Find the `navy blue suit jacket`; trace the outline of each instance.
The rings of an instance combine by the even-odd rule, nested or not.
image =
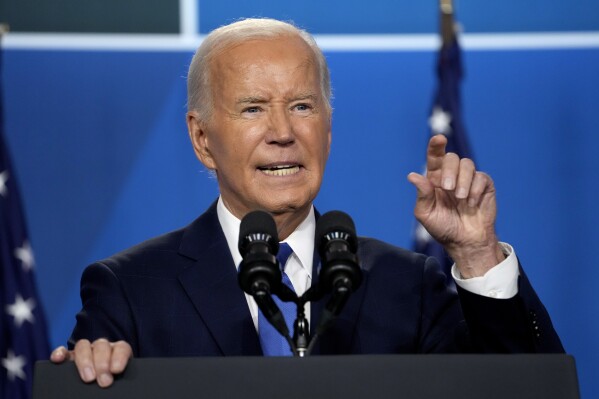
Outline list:
[[[135,356],[150,357],[185,356],[220,356],[261,355],[261,348],[245,297],[237,282],[237,272],[213,204],[207,211],[187,227],[150,240],[88,267],[84,272],[81,283],[82,309],[77,316],[77,322],[69,342],[71,348],[78,339],[106,338],[111,341],[124,340],[131,344]],[[313,353],[331,354],[392,353],[511,352],[562,352],[563,348],[546,311],[522,271],[519,280],[519,295],[509,300],[490,299],[449,287],[436,260],[370,238],[359,238],[359,255],[364,276],[363,284],[352,296],[332,328],[321,337]],[[325,299],[311,305],[312,327],[317,323]],[[313,265],[319,265],[317,256]]]

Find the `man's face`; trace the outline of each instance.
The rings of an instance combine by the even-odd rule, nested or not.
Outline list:
[[[205,166],[216,171],[221,195],[226,206],[239,219],[252,210],[263,209],[275,214],[292,213],[306,213],[319,190],[330,148],[331,134],[330,114],[321,92],[318,66],[308,45],[299,37],[285,36],[280,38],[253,40],[226,48],[214,58],[211,64],[211,87],[213,109],[210,121],[200,121],[195,117],[188,117],[191,135],[197,155]]]

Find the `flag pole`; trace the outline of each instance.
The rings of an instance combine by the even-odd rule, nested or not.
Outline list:
[[[0,52],[2,49],[2,40],[3,40],[5,35],[10,31],[10,27],[9,24],[0,22]]]
[[[459,30],[455,21],[454,12],[454,5],[452,0],[439,0],[439,31],[442,41],[442,45],[438,52],[436,68],[437,76],[437,87],[433,96],[433,101],[429,122],[430,134],[444,134],[447,138],[447,151],[455,153],[464,158],[474,158],[470,148],[461,111],[460,91],[462,76],[461,53],[458,41]],[[450,269],[453,263],[443,248],[425,229],[420,223],[416,223],[414,231],[414,251],[437,258],[447,276],[450,276]]]
[[[440,31],[442,39],[442,45],[446,46],[452,43],[455,38],[455,28],[453,0],[439,0],[440,11],[441,15],[440,20]]]

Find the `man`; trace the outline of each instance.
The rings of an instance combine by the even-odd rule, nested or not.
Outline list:
[[[71,350],[57,348],[50,357],[55,363],[74,359],[82,379],[106,387],[113,383],[113,375],[123,372],[130,356],[207,356],[263,354],[257,332],[263,327],[256,304],[237,287],[235,266],[242,260],[236,246],[240,219],[254,209],[268,210],[275,219],[280,240],[289,243],[295,252],[285,269],[299,295],[318,277],[318,258],[314,253],[314,230],[317,216],[312,205],[319,190],[331,144],[331,116],[329,75],[324,57],[309,34],[283,22],[250,18],[218,29],[208,36],[197,51],[189,70],[187,123],[192,144],[199,160],[216,174],[220,190],[220,200],[189,226],[149,241],[91,266],[83,274],[81,290],[83,307],[69,343]],[[546,312],[520,268],[511,247],[498,242],[494,228],[496,214],[494,185],[489,175],[476,171],[473,162],[445,152],[446,138],[435,135],[428,145],[426,177],[412,172],[407,179],[417,188],[416,217],[433,236],[442,243],[456,264],[452,273],[459,287],[459,296],[449,288],[435,260],[371,239],[360,239],[359,254],[365,281],[349,301],[333,328],[322,337],[316,353],[417,353],[471,351],[486,352],[550,352],[564,351]],[[307,310],[314,320],[323,303],[313,303]]]

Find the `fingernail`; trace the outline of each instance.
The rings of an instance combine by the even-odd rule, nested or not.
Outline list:
[[[95,376],[93,370],[89,367],[85,367],[83,371],[84,379],[85,381],[90,382],[90,381],[94,380]]]
[[[101,387],[105,387],[111,384],[113,380],[112,376],[109,374],[104,373],[100,375],[98,379],[98,382]]]
[[[453,189],[453,179],[448,177],[444,179],[443,184],[443,188],[447,190],[449,190]]]
[[[456,197],[460,199],[462,199],[466,198],[467,194],[466,189],[464,188],[459,188],[456,192]]]

